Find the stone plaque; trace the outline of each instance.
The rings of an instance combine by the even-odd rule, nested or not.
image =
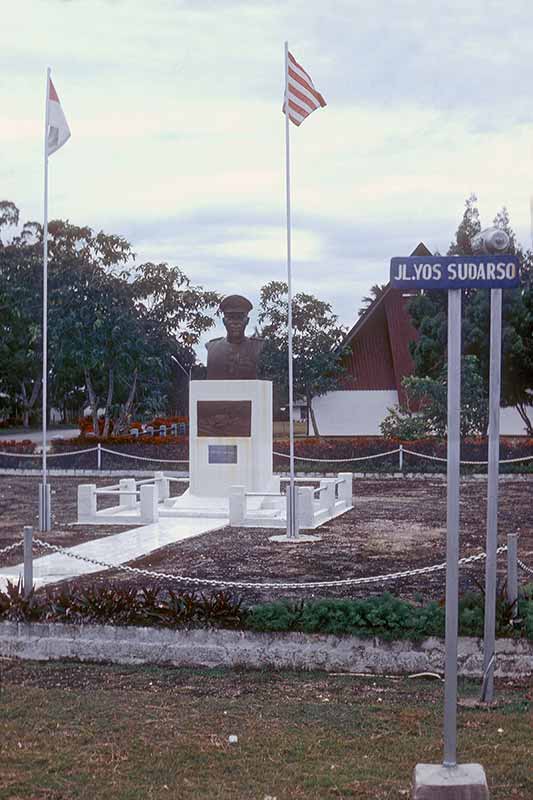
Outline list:
[[[237,445],[208,445],[208,464],[237,464]]]
[[[251,437],[251,401],[208,401],[198,400],[197,405],[197,437]]]

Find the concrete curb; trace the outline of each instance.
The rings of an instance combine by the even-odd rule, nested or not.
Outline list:
[[[123,664],[152,664],[182,667],[230,667],[340,671],[379,674],[409,674],[421,672],[444,672],[444,640],[432,638],[416,643],[405,641],[388,642],[375,638],[342,637],[296,633],[257,633],[246,631],[214,630],[167,630],[155,628],[1,622],[0,627],[0,656],[28,660],[48,661],[70,659],[81,661]],[[533,643],[525,640],[499,639],[496,644],[496,677],[514,679],[533,675]],[[461,637],[459,641],[459,675],[480,679],[483,671],[482,639]]]

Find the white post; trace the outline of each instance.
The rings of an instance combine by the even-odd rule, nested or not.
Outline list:
[[[448,322],[447,431],[447,556],[446,579],[445,636],[444,737],[444,750],[443,767],[457,767],[457,667],[458,645],[458,577],[459,535],[460,467],[460,409],[461,387],[461,289],[450,289],[448,293]]]
[[[136,495],[131,493],[136,491],[136,482],[134,478],[119,479],[119,491],[121,492],[119,496],[119,505],[128,508],[135,508],[136,504]]]
[[[102,463],[101,445],[99,442],[97,445],[97,468],[100,472]]]
[[[290,147],[289,124],[288,93],[288,42],[285,41],[285,91],[284,95],[285,111],[286,175],[286,216],[287,238],[287,275],[288,297],[288,381],[289,403],[289,436],[290,442],[289,483],[287,517],[287,536],[293,538],[297,535],[295,522],[296,510],[296,501],[294,465],[294,432],[293,409],[293,368],[292,291],[291,254],[291,202],[290,179]]]
[[[42,489],[40,495],[40,517],[42,521],[41,531],[48,531],[50,527],[50,512],[48,508],[49,494],[47,487],[47,361],[47,304],[48,282],[48,155],[49,99],[50,69],[48,67],[46,79],[45,110],[44,153],[44,211],[43,234],[43,302],[42,331]]]
[[[338,479],[345,481],[338,484],[338,498],[340,501],[344,501],[347,507],[351,507],[353,502],[352,479],[352,472],[343,472],[338,474]]]
[[[94,484],[78,485],[77,504],[77,519],[78,523],[93,522],[96,516],[97,510],[97,506],[96,485]]]
[[[304,487],[298,487],[298,502],[297,500],[299,523],[299,528],[312,528],[314,524],[314,491],[313,487],[302,486]]]
[[[240,485],[231,486],[229,498],[229,524],[232,526],[239,526],[243,524],[246,512],[246,506],[245,487]]]
[[[154,478],[157,484],[158,488],[158,496],[160,501],[163,501],[169,498],[170,494],[170,483],[168,479],[161,470],[154,472]]]
[[[403,473],[403,461],[404,455],[403,448],[403,444],[399,444],[399,471]]]
[[[494,665],[495,645],[497,544],[498,528],[497,520],[498,508],[499,456],[500,422],[501,349],[502,289],[491,289],[489,406],[488,476],[487,487],[487,516],[485,578],[484,650],[484,678],[481,701],[492,702],[494,693]]]
[[[145,484],[140,486],[140,507],[141,521],[144,523],[150,523],[158,521],[159,517],[158,508],[158,497],[157,486],[154,484]]]

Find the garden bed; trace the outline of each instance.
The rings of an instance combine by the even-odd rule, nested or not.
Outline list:
[[[151,553],[134,564],[138,567],[203,578],[262,582],[331,580],[341,578],[378,575],[427,566],[444,561],[446,556],[446,484],[440,479],[371,478],[354,480],[354,509],[317,530],[322,540],[304,546],[269,542],[269,529],[229,528],[191,538]],[[38,477],[0,477],[0,549],[20,539],[23,525],[37,523]],[[505,544],[507,533],[519,533],[519,555],[529,566],[533,565],[533,520],[531,514],[531,479],[501,482],[499,511],[499,542]],[[75,526],[77,486],[86,479],[53,477],[51,481],[54,529],[43,537],[55,544],[68,545],[120,531],[120,526]],[[357,587],[334,587],[320,592],[321,597],[358,597],[390,591],[407,599],[441,600],[444,596],[444,570],[387,583]],[[486,483],[466,480],[462,482],[460,555],[468,555],[485,551]],[[313,590],[295,590],[288,592],[259,588],[242,591],[247,603],[279,600],[283,595],[294,599],[318,596]],[[147,581],[113,570],[81,579],[82,585],[112,581],[125,585],[143,585]],[[472,566],[460,570],[460,592],[477,590],[476,581],[484,580],[484,562],[475,562]],[[500,557],[497,564],[500,581],[505,579],[505,557]],[[117,477],[95,482],[101,485],[116,483]],[[3,557],[0,566],[14,563]]]

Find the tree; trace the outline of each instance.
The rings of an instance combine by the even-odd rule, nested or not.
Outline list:
[[[438,378],[411,376],[407,376],[402,381],[407,397],[407,404],[405,409],[394,408],[389,410],[389,414],[381,424],[382,433],[385,437],[412,439],[433,435],[444,437],[447,432],[447,369],[445,364]],[[467,356],[462,359],[461,374],[461,436],[465,437],[485,434],[488,422],[488,402],[483,379],[480,372],[478,360],[475,356]],[[419,408],[417,412],[411,412],[411,408]]]
[[[360,316],[364,315],[371,305],[384,294],[388,284],[374,284],[370,289],[369,295],[362,298],[362,305],[358,311],[358,315]]]
[[[506,209],[502,208],[494,218],[493,224],[505,230],[510,238],[510,251],[517,254],[521,263],[521,284],[519,288],[505,291],[503,295],[502,334],[502,405],[516,407],[523,420],[529,435],[533,435],[533,428],[526,408],[533,403],[533,253],[523,252],[518,244]],[[419,339],[410,346],[417,376],[438,379],[446,362],[447,332],[447,292],[434,291],[415,296],[410,302],[409,309],[414,326],[418,331]],[[463,292],[463,353],[476,357],[485,392],[488,398],[490,351],[490,289],[471,289]],[[474,194],[465,201],[465,211],[447,255],[472,255],[471,238],[482,229]]]
[[[312,404],[313,398],[337,388],[344,372],[342,365],[342,352],[338,347],[345,333],[345,329],[339,325],[329,303],[322,301],[308,293],[298,293],[293,298],[292,308],[293,324],[293,375],[295,396],[306,399],[308,426],[311,419],[315,435],[320,436]],[[288,388],[288,290],[286,282],[272,281],[261,288],[259,317],[260,335],[266,339],[261,358],[261,374]]]
[[[171,354],[190,367],[195,361],[193,346],[214,323],[208,311],[218,306],[218,294],[193,285],[178,267],[149,263],[136,267],[130,244],[124,238],[57,220],[49,223],[49,386],[52,403],[60,406],[66,397],[77,398],[85,392],[92,413],[94,430],[99,432],[98,416],[100,408],[104,411],[103,435],[124,430],[135,406],[165,396],[174,374]],[[27,395],[29,403],[40,387],[42,362],[40,357],[42,284],[39,278],[42,261],[42,228],[34,223],[28,223],[9,245],[0,245],[0,330],[3,334],[0,346],[0,390],[19,404]],[[14,220],[14,212],[9,208],[9,220]]]
[[[0,394],[2,409],[7,416],[15,416],[21,412],[24,425],[28,425],[40,392],[41,384],[41,355],[42,345],[40,317],[41,313],[40,288],[42,284],[42,262],[35,244],[35,224],[28,223],[7,242],[0,235]],[[0,204],[0,234],[19,223],[19,211],[13,203],[5,201]]]

